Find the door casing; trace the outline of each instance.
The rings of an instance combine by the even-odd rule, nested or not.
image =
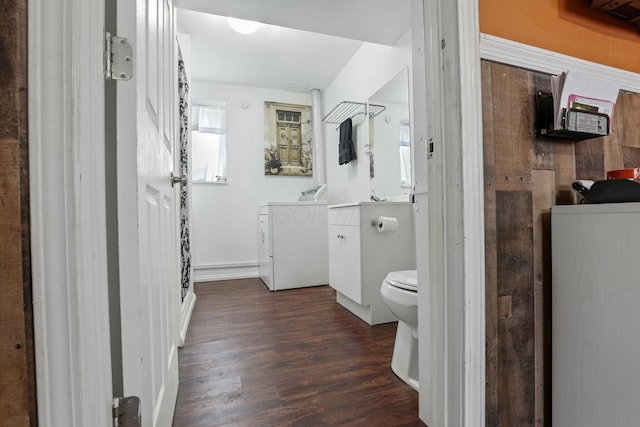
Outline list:
[[[102,29],[104,25],[104,0],[29,0],[29,94],[34,308],[39,418],[41,425],[110,425],[111,371],[109,347],[106,266],[104,147],[104,85],[102,73]],[[420,416],[432,426],[455,425],[473,426],[484,425],[484,281],[482,191],[481,155],[482,133],[478,121],[480,104],[477,1],[473,0],[411,0],[422,10],[413,22],[421,29],[424,61],[423,83],[414,85],[414,99],[433,96],[429,118],[415,124],[425,132],[418,136],[416,150],[427,156],[430,140],[440,152],[426,168],[430,173],[422,189],[429,197],[427,236],[419,235],[416,240],[428,238],[428,267],[441,262],[441,270],[430,269],[427,277],[437,284],[430,305],[422,304],[421,316],[431,316],[435,303],[444,308],[429,328],[421,328],[421,341],[433,335],[444,341],[441,352],[427,359],[430,372],[442,372],[430,392],[421,388]],[[441,234],[433,232],[438,225],[443,226]],[[421,278],[427,273],[424,267],[418,271]],[[435,391],[445,391],[439,398]],[[467,166],[462,174],[460,164]]]

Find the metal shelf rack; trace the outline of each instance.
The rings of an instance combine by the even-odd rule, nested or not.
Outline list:
[[[385,106],[374,104],[370,104],[348,101],[343,101],[338,104],[322,119],[324,123],[335,124],[340,124],[349,118],[352,118],[359,115],[367,115],[367,105],[368,107],[368,114],[370,119],[372,119],[379,114],[383,112],[386,108]]]

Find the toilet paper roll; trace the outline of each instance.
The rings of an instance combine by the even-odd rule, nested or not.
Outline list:
[[[381,233],[388,232],[395,232],[398,228],[398,222],[397,218],[380,216],[377,220],[377,225],[376,230]]]

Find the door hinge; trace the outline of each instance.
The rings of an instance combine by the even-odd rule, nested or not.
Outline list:
[[[130,397],[114,398],[112,407],[113,423],[113,427],[141,427],[141,417],[140,398],[136,396],[128,396]]]
[[[112,36],[109,32],[105,32],[104,67],[105,78],[109,80],[130,80],[133,76],[133,49],[132,45],[128,39],[122,37]]]

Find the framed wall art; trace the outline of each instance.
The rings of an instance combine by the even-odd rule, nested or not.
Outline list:
[[[311,106],[281,103],[265,101],[265,132],[264,167],[265,175],[296,176],[312,176],[313,169],[312,128],[311,124],[312,113]]]

